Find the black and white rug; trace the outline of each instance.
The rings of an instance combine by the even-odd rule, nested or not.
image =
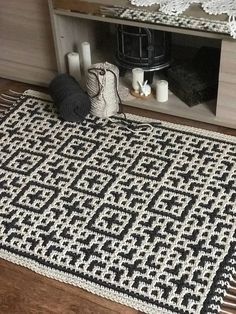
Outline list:
[[[2,119],[0,127],[1,156],[0,181],[0,257],[31,269],[43,275],[84,288],[94,293],[137,309],[146,313],[160,314],[175,313],[182,314],[217,313],[230,280],[236,269],[235,235],[236,217],[235,205],[236,199],[236,139],[232,137],[164,122],[160,125],[154,124],[152,128],[133,132],[126,127],[127,122],[117,117],[103,127],[104,120],[91,117],[81,124],[61,122],[57,117],[52,103],[46,95],[28,91],[20,99],[13,109]],[[151,120],[134,116],[128,116],[136,126],[142,121],[147,122]]]

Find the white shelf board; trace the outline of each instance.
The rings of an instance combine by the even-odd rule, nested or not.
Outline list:
[[[68,10],[60,9],[54,9],[54,14],[60,16],[65,16],[77,18],[86,19],[103,22],[117,24],[121,24],[123,25],[140,27],[140,26],[158,30],[170,32],[183,34],[202,37],[220,39],[230,38],[230,35],[226,34],[214,33],[210,32],[206,32],[198,30],[188,29],[160,24],[149,23],[140,21],[130,20],[112,17],[101,16],[90,14],[85,13],[73,12]]]
[[[165,79],[165,76],[162,74],[155,75],[153,80],[152,89],[153,92],[151,96],[146,99],[142,99],[133,97],[127,97],[127,99],[123,99],[126,105],[139,108],[173,115],[206,122],[212,121],[216,118],[215,114],[216,106],[216,100],[190,107],[182,101],[175,95],[169,90],[169,98],[168,102],[161,103],[156,100],[155,91],[156,82],[160,79]],[[130,89],[132,84],[132,77],[131,72],[127,72],[125,76],[120,79],[120,85]]]
[[[199,121],[207,123],[229,127],[235,128],[235,122],[225,121],[216,117],[214,113],[215,105],[215,101],[212,101],[194,106],[190,107],[179,99],[178,97],[171,93],[170,92],[168,102],[163,103],[157,102],[155,98],[153,97],[146,100],[138,99],[131,100],[127,101],[123,101],[125,105],[134,107],[153,111],[171,115]]]

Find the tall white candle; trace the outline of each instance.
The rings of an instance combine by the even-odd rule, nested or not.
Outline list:
[[[72,52],[67,55],[68,61],[69,74],[75,78],[78,82],[81,80],[81,76],[80,61],[79,53],[73,52]]]
[[[141,85],[143,85],[144,81],[144,70],[140,68],[134,68],[132,71],[133,76],[132,79],[132,86],[135,92],[138,93],[140,90],[140,86],[138,82],[140,82]]]
[[[158,102],[167,102],[168,100],[168,82],[165,80],[159,80],[158,82],[157,80],[156,89],[156,97]]]
[[[82,45],[82,49],[83,65],[84,73],[87,74],[87,71],[88,69],[91,65],[92,64],[91,59],[91,54],[90,43],[88,42],[83,42]]]

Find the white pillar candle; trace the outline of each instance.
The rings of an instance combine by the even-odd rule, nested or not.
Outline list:
[[[156,97],[158,102],[167,102],[168,100],[168,82],[165,80],[159,80],[158,82],[157,80],[156,89]]]
[[[67,55],[68,61],[69,74],[75,78],[78,82],[81,80],[81,76],[80,61],[79,53],[73,52],[72,52]]]
[[[140,82],[141,85],[143,85],[144,81],[144,70],[140,68],[134,68],[132,71],[133,76],[132,79],[132,86],[135,92],[138,93],[139,93],[140,89],[140,86],[138,82]]]
[[[83,65],[84,73],[86,76],[88,68],[90,67],[92,63],[91,60],[91,54],[90,43],[88,42],[83,42],[82,45],[82,49]]]

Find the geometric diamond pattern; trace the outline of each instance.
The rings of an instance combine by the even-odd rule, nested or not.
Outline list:
[[[46,157],[44,154],[19,148],[11,155],[9,157],[3,164],[2,167],[7,170],[10,171],[23,174],[25,175],[29,174],[34,170],[44,161]]]
[[[148,206],[149,210],[153,212],[159,213],[164,216],[177,220],[184,221],[186,216],[194,205],[197,197],[193,194],[180,191],[168,188],[161,187],[151,201]]]
[[[20,192],[12,202],[14,206],[20,207],[26,210],[33,211],[39,213],[41,213],[50,206],[55,198],[56,198],[57,190],[56,188],[41,184],[37,182],[29,181],[26,186],[24,186]]]
[[[129,229],[135,221],[137,214],[131,211],[126,210],[115,206],[111,206],[108,204],[103,204],[95,213],[91,219],[88,224],[88,229],[92,230],[105,235],[112,238],[116,238],[120,240],[124,237]]]
[[[81,160],[86,161],[86,159],[94,153],[99,145],[99,142],[97,142],[91,139],[88,140],[79,136],[77,136],[71,135],[66,142],[62,145],[58,151],[58,154],[64,157],[76,159],[74,160]]]
[[[171,165],[172,161],[170,159],[161,157],[161,156],[141,152],[135,159],[132,164],[128,170],[129,173],[141,176],[144,175],[144,176],[154,180],[160,180],[166,172]]]
[[[89,194],[103,198],[108,189],[115,180],[115,176],[114,173],[104,170],[90,166],[85,166],[75,178],[76,179],[72,182],[71,187],[73,190],[78,191],[85,192],[89,190]]]

